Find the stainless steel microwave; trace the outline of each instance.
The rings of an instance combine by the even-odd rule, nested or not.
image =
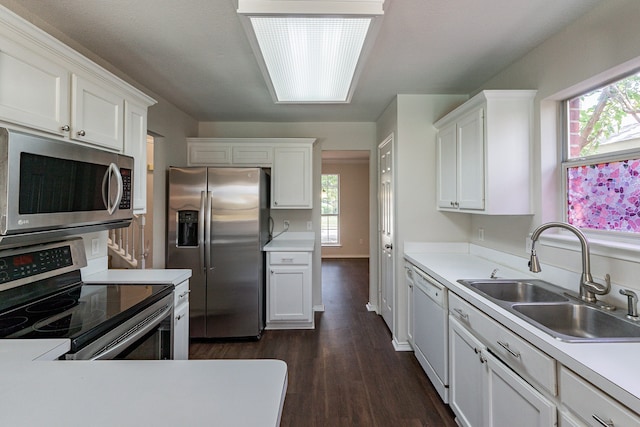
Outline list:
[[[127,226],[133,218],[133,200],[134,158],[127,156],[43,137],[0,128],[0,246],[29,243],[50,239],[54,237]]]

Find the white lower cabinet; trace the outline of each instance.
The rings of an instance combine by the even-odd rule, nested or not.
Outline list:
[[[483,426],[500,427],[514,425],[521,427],[547,427],[556,425],[556,405],[536,390],[513,371],[489,352],[485,352],[483,355],[486,368],[484,372],[484,421]]]
[[[537,354],[529,354],[529,350],[511,338],[510,345],[506,345],[513,353],[514,361],[498,359],[497,354],[493,349],[495,337],[503,337],[498,341],[504,344],[505,334],[504,327],[486,316],[460,298],[450,292],[449,306],[450,310],[449,328],[450,336],[450,405],[456,415],[459,425],[473,427],[481,426],[490,427],[499,427],[513,425],[532,427],[555,426],[557,418],[556,404],[553,399],[545,396],[542,386],[540,391],[524,378],[528,367],[535,372],[541,368],[535,367]]]
[[[313,329],[314,323],[312,300],[311,261],[311,252],[269,252],[267,259],[267,285],[266,289],[267,309],[266,329]]]
[[[640,416],[636,414],[567,368],[563,366],[560,369],[560,393],[562,404],[571,414],[564,413],[562,417],[561,426],[588,426],[599,427],[606,426],[625,427],[640,426]]]
[[[476,338],[454,318],[450,317],[449,322],[450,368],[449,377],[450,385],[449,394],[450,406],[456,416],[458,422],[462,427],[481,426],[483,422],[483,366],[482,343]]]
[[[189,281],[187,280],[174,287],[174,306],[173,329],[173,358],[176,360],[187,360],[189,356]]]

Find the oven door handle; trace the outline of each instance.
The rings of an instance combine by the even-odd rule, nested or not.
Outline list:
[[[135,327],[124,333],[114,340],[108,345],[104,347],[104,351],[101,352],[92,356],[89,360],[108,360],[112,359],[119,354],[122,350],[127,348],[130,344],[146,334],[160,324],[171,312],[173,308],[172,305],[169,305],[161,311],[150,321],[142,326],[138,325]]]

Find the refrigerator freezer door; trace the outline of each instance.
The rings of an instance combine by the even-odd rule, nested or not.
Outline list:
[[[205,250],[205,223],[206,215],[205,208],[207,184],[207,168],[169,168],[169,189],[166,264],[167,268],[189,268],[193,271],[190,281],[190,337],[206,337],[206,293]]]
[[[261,180],[263,173],[260,169],[210,168],[208,172],[208,188],[211,193],[211,233],[209,237],[211,242],[210,261],[212,268],[209,272],[207,290],[207,314],[206,335],[211,338],[240,337],[257,337],[261,334],[263,318],[262,299],[263,273],[263,255],[260,236],[261,228],[260,224]]]

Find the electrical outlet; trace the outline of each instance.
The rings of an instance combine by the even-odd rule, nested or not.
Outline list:
[[[478,231],[478,240],[480,241],[484,241],[484,230],[483,228],[479,228]]]
[[[290,221],[288,220],[284,220],[283,223],[284,229],[288,229],[290,225]]]
[[[98,255],[99,253],[99,239],[95,238],[91,240],[91,251],[92,255]]]
[[[307,221],[307,225],[306,226],[308,231],[312,231],[313,230],[313,226],[312,221]]]

